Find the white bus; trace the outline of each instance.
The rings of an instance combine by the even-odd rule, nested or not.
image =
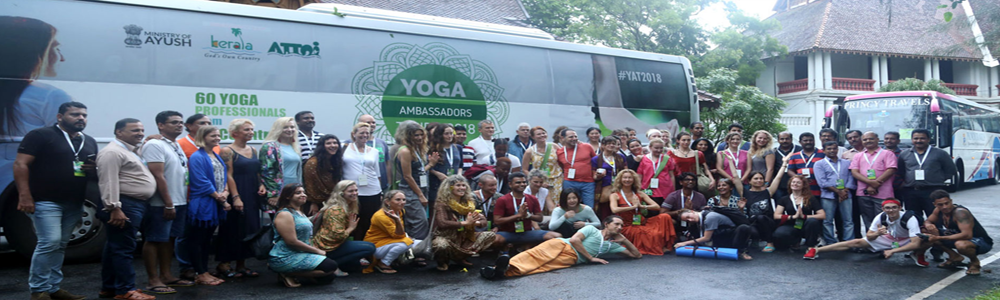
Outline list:
[[[208,115],[214,124],[224,129],[233,118],[248,118],[257,123],[257,138],[262,139],[273,120],[307,110],[315,112],[318,132],[338,134],[343,140],[360,114],[372,114],[379,124],[376,136],[389,140],[399,121],[411,119],[422,123],[439,122],[466,126],[470,139],[478,136],[475,123],[486,118],[496,123],[499,137],[512,137],[520,121],[552,129],[563,124],[580,131],[593,126],[601,129],[631,127],[641,132],[655,127],[675,132],[699,118],[690,61],[682,57],[560,42],[540,30],[336,5],[337,15],[332,4],[311,4],[297,11],[206,1],[182,0],[118,0],[96,1],[43,0],[7,0],[0,2],[0,98],[0,145],[5,153],[0,166],[0,223],[11,246],[23,254],[31,254],[35,240],[28,216],[16,211],[17,191],[13,184],[12,165],[20,138],[31,129],[54,124],[57,105],[76,100],[88,106],[89,124],[84,132],[103,144],[112,141],[114,121],[127,117],[139,118],[153,132],[155,113],[172,109],[188,116],[198,113]],[[93,205],[88,202],[84,224],[74,232],[67,258],[97,258],[103,245],[101,223],[93,218]],[[98,201],[99,196],[90,194],[89,201]]]
[[[992,108],[955,96],[932,91],[906,91],[868,94],[846,97],[843,106],[833,106],[826,113],[827,125],[830,125],[830,118],[834,117],[834,129],[842,133],[850,129],[865,131],[873,131],[881,135],[890,131],[900,132],[901,148],[912,147],[910,136],[914,129],[923,128],[931,131],[933,145],[950,153],[955,162],[958,171],[948,183],[948,189],[955,190],[965,183],[982,180],[996,184],[1000,179],[1000,110]]]

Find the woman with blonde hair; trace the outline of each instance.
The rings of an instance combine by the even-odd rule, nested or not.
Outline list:
[[[358,214],[358,187],[354,181],[342,180],[336,184],[328,200],[324,202],[319,214],[313,218],[314,228],[318,228],[310,241],[313,246],[326,252],[327,258],[336,261],[339,267],[335,272],[336,276],[341,277],[349,275],[339,269],[346,269],[354,271],[358,271],[369,264],[367,257],[371,257],[376,249],[374,244],[366,241],[348,240],[352,232],[357,229],[359,219]]]
[[[358,190],[358,207],[359,221],[356,229],[353,233],[354,240],[364,240],[367,231],[372,217],[380,207],[382,190],[379,176],[386,171],[380,167],[380,151],[375,147],[367,144],[371,137],[371,125],[361,122],[353,126],[350,137],[351,143],[343,145],[343,179],[356,182]]]
[[[227,184],[228,178],[226,165],[218,154],[211,151],[222,140],[217,128],[213,126],[202,126],[195,134],[195,144],[200,148],[189,158],[189,194],[187,227],[185,236],[190,246],[191,263],[197,274],[195,282],[200,285],[219,285],[225,281],[208,273],[207,265],[213,236],[220,223],[226,219],[226,212],[232,208],[228,201],[229,193]]]
[[[382,208],[374,214],[371,220],[371,225],[365,237],[365,241],[373,243],[376,247],[374,255],[376,261],[374,265],[364,272],[369,273],[373,269],[386,274],[393,274],[397,272],[391,267],[401,255],[418,243],[405,234],[403,215],[406,202],[406,195],[401,190],[391,190],[386,192],[382,204]]]
[[[744,177],[740,180],[745,183],[750,183],[749,173],[759,172],[765,175],[765,185],[769,185],[774,175],[775,155],[773,144],[773,138],[769,132],[765,130],[757,130],[752,136],[750,140],[751,146],[748,152],[750,159],[750,167],[748,172],[744,172]]]
[[[446,178],[439,189],[438,200],[435,206],[434,238],[431,245],[437,264],[437,269],[441,271],[448,271],[450,261],[456,261],[464,267],[470,267],[474,264],[467,261],[469,257],[502,242],[493,231],[476,232],[475,228],[486,226],[486,217],[476,207],[476,203],[473,199],[471,190],[465,178],[460,175],[453,175]]]
[[[243,243],[243,238],[258,231],[261,227],[262,196],[266,191],[261,181],[261,165],[255,149],[247,144],[254,136],[254,123],[247,119],[233,119],[228,126],[229,134],[234,140],[232,144],[224,148],[219,154],[226,165],[229,178],[228,187],[230,194],[230,203],[234,209],[228,212],[226,221],[219,225],[218,237],[223,240],[217,242],[216,259],[219,263],[215,270],[227,277],[256,277],[260,274],[247,268],[245,263],[246,259],[253,257],[253,253],[247,243]],[[229,267],[231,261],[236,261],[236,268]]]
[[[672,251],[676,235],[673,225],[673,221],[669,214],[659,214],[653,217],[645,217],[649,210],[657,210],[661,208],[649,196],[639,191],[640,185],[640,177],[636,172],[629,169],[623,169],[615,178],[611,188],[612,192],[610,196],[611,212],[622,217],[625,224],[621,233],[637,247],[640,253],[650,255],[661,255]]]
[[[415,121],[408,120],[399,124],[395,136],[397,144],[393,146],[394,152],[394,174],[393,178],[397,178],[398,185],[407,197],[406,210],[404,216],[406,223],[406,233],[414,239],[424,239],[428,235],[430,226],[427,217],[427,212],[425,207],[428,203],[426,195],[428,191],[429,181],[428,173],[430,168],[437,163],[440,157],[440,152],[427,158],[426,131]]]
[[[742,134],[736,132],[727,134],[725,140],[727,148],[717,153],[716,166],[722,178],[728,179],[732,181],[736,181],[735,177],[739,177],[739,181],[744,181],[745,176],[749,176],[749,166],[750,162],[748,152],[739,148],[743,141]]]
[[[302,183],[302,162],[300,154],[300,147],[297,141],[297,126],[292,117],[283,117],[277,119],[273,124],[259,152],[259,159],[261,163],[261,179],[265,187],[269,205],[277,206],[277,198],[283,186],[294,183]]]

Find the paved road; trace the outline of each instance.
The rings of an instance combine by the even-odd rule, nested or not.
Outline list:
[[[331,298],[362,299],[568,299],[667,297],[674,299],[771,299],[780,297],[798,299],[905,299],[956,272],[934,268],[920,268],[901,256],[886,260],[871,254],[837,253],[825,254],[817,261],[803,261],[800,253],[789,252],[766,254],[752,251],[755,260],[738,262],[683,258],[670,255],[659,257],[647,256],[639,260],[613,259],[609,265],[585,265],[554,272],[495,282],[480,279],[476,270],[440,272],[429,268],[425,270],[409,269],[394,275],[372,274],[354,274],[326,286],[306,286],[296,289],[285,288],[277,283],[274,274],[267,272],[261,278],[235,280],[216,287],[179,288],[179,293],[158,297],[162,299],[327,299]],[[991,213],[1000,207],[995,195],[1000,193],[1000,186],[982,185],[955,193],[956,202],[970,208],[994,237],[1000,237],[1000,214]],[[12,253],[0,255],[0,299],[27,299],[28,261]],[[995,285],[1000,278],[1000,274],[988,272],[1000,266],[997,262],[985,266],[981,277],[965,277],[929,299],[963,299]],[[64,288],[95,298],[99,287],[99,264],[66,265]],[[144,280],[143,269],[136,261],[140,281]],[[254,261],[250,267],[263,270],[263,263]],[[483,260],[472,260],[481,266],[488,261]],[[997,254],[996,249],[982,258]]]

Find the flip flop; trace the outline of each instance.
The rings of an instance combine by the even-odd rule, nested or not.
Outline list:
[[[981,266],[971,265],[967,267],[966,275],[971,276],[980,276],[981,274]]]
[[[245,277],[254,278],[259,277],[259,273],[247,268],[236,272],[244,276]]]
[[[336,269],[334,273],[335,276],[338,277],[345,277],[349,276],[349,273],[339,270],[341,269]]]
[[[183,279],[179,279],[172,281],[164,283],[169,287],[188,287],[193,286],[196,284],[192,281]]]
[[[967,266],[968,265],[962,262],[963,261],[953,260],[948,260],[943,263],[942,263],[937,266],[938,268],[951,269],[955,269],[961,267]]]
[[[173,294],[178,292],[172,288],[169,287],[164,285],[165,286],[159,286],[147,287],[146,292],[157,294]]]
[[[766,253],[771,253],[775,251],[775,247],[771,246],[767,246],[763,248],[761,252]]]

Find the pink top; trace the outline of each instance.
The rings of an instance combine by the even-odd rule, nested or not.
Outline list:
[[[731,153],[728,148],[724,150],[717,153],[722,153],[723,158],[722,162],[723,166],[722,170],[726,173],[730,175],[730,177],[738,177],[730,171],[729,162],[732,158],[736,160],[736,168],[741,171],[743,175],[747,175],[746,165],[748,157],[748,150],[741,150],[737,153]]]
[[[651,179],[659,166],[658,163],[663,165],[662,170],[658,176],[658,185],[656,189],[652,189],[653,194],[649,197],[659,197],[664,198],[675,190],[673,177],[677,171],[676,159],[665,153],[662,157],[662,163],[659,157],[651,159],[652,154],[648,154],[643,156],[637,172],[642,178],[641,185],[642,190],[649,189]]]
[[[874,168],[876,177],[881,176],[887,169],[897,169],[897,156],[891,151],[879,149],[875,153],[869,153],[868,151],[856,154],[851,161],[849,170],[859,170],[862,176],[867,178],[868,170]],[[857,196],[868,196],[880,199],[894,198],[892,182],[892,178],[888,178],[877,190],[877,194],[873,195],[865,195],[864,191],[869,186],[860,180],[857,181]]]

